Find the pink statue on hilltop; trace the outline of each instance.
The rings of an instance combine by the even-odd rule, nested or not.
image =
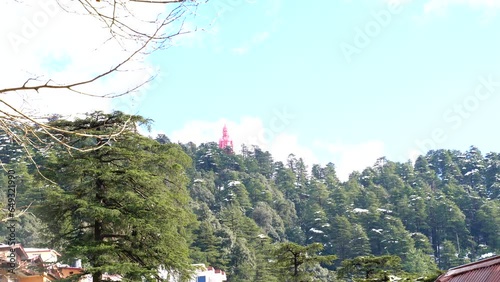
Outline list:
[[[223,135],[219,140],[219,148],[225,150],[230,150],[230,152],[233,152],[233,142],[230,138],[227,132],[227,128],[225,124],[223,130]]]

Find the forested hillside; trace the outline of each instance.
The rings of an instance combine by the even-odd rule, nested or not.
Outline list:
[[[66,249],[78,235],[93,244],[92,230],[86,230],[79,218],[98,216],[112,223],[110,229],[119,233],[101,242],[120,250],[133,257],[139,248],[133,244],[143,242],[149,247],[162,243],[162,253],[169,254],[172,242],[149,236],[158,230],[140,231],[140,222],[151,224],[162,220],[161,226],[181,248],[171,259],[170,264],[178,270],[187,254],[191,263],[204,263],[228,271],[230,281],[350,281],[355,278],[372,278],[385,272],[410,277],[435,276],[438,269],[445,269],[490,255],[500,250],[500,154],[492,152],[485,154],[472,145],[466,152],[451,150],[435,150],[417,158],[415,162],[400,163],[381,158],[372,166],[360,172],[353,172],[345,183],[338,180],[334,164],[307,166],[300,157],[291,154],[286,163],[275,161],[270,153],[250,145],[241,148],[241,154],[219,149],[218,143],[192,144],[172,144],[167,136],[158,136],[153,140],[141,137],[132,129],[126,139],[111,142],[99,153],[69,155],[65,148],[55,145],[44,152],[33,153],[33,159],[6,137],[1,137],[0,157],[6,168],[15,170],[17,177],[18,240],[25,246],[51,247],[74,256],[83,250],[102,251],[83,244]],[[89,192],[81,184],[95,176],[114,187],[111,197],[118,202],[111,205],[104,200],[93,206],[84,202]],[[133,208],[127,216],[118,201],[125,201],[140,212],[147,196],[135,198],[136,190],[125,187],[149,187],[147,179],[154,183],[147,191],[159,199],[149,210],[165,217],[134,213]],[[82,214],[66,218],[62,229],[56,216],[77,207]],[[155,177],[162,173],[174,180],[167,190],[155,189],[161,183]],[[290,254],[309,254],[296,259],[303,262],[294,266]],[[125,246],[123,241],[129,231],[137,237]],[[2,173],[0,179],[3,188],[8,186],[8,173]],[[0,225],[2,240],[6,241],[8,231],[5,225]],[[7,207],[6,193],[1,193],[2,206]],[[122,227],[123,220],[127,220],[133,227]],[[128,264],[141,263],[129,257]],[[73,237],[65,236],[73,231],[78,230]],[[85,138],[74,142],[91,142]],[[148,153],[163,154],[161,158]],[[169,225],[169,220],[175,223],[175,228]],[[115,212],[105,212],[103,207]],[[182,249],[184,243],[190,250]]]
[[[214,142],[197,147],[192,144],[183,145],[184,150],[191,156],[196,167],[190,172],[192,180],[190,192],[195,204],[194,208],[202,225],[198,232],[198,238],[192,245],[198,251],[197,260],[204,261],[236,272],[242,269],[252,269],[252,260],[246,259],[239,263],[233,261],[243,255],[223,246],[221,242],[232,241],[233,248],[238,245],[237,251],[248,250],[246,256],[252,258],[252,246],[258,243],[257,233],[262,232],[273,242],[289,240],[303,245],[318,242],[324,245],[324,254],[335,254],[338,258],[330,269],[335,269],[344,260],[367,255],[396,255],[402,259],[402,269],[412,273],[431,273],[436,266],[443,269],[479,259],[484,255],[497,252],[500,247],[500,214],[498,197],[500,192],[500,159],[497,153],[482,154],[480,150],[473,146],[467,151],[441,150],[431,151],[414,162],[400,163],[381,158],[372,166],[361,172],[352,172],[348,181],[341,183],[336,176],[334,163],[325,166],[313,165],[310,171],[301,159],[291,154],[286,163],[274,162],[271,154],[256,147],[242,149],[242,155],[233,155],[222,152]],[[255,226],[255,232],[243,232],[243,227]],[[220,255],[216,256],[201,251],[208,249]]]

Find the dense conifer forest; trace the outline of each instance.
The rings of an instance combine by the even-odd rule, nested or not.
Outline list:
[[[219,149],[217,142],[173,144],[165,134],[150,138],[139,135],[135,127],[130,125],[122,136],[113,140],[99,140],[78,136],[67,137],[72,145],[106,142],[106,146],[91,152],[70,152],[59,144],[32,153],[17,145],[5,135],[1,137],[0,157],[5,169],[16,171],[17,240],[26,247],[53,247],[64,255],[63,259],[82,258],[85,266],[95,272],[112,271],[130,276],[131,281],[157,266],[158,262],[182,274],[188,271],[191,263],[204,263],[227,271],[229,281],[378,281],[388,281],[390,275],[421,281],[435,277],[439,271],[496,254],[500,249],[500,153],[482,151],[474,146],[465,151],[443,149],[430,151],[411,162],[394,162],[381,156],[373,166],[351,174],[347,181],[339,181],[333,163],[308,165],[298,156],[290,154],[286,162],[276,161],[270,153],[250,144],[242,147],[240,153]],[[131,120],[120,113],[109,114],[95,113],[87,118],[73,122],[58,120],[52,122],[71,131],[84,129],[90,132],[102,132]],[[0,225],[0,237],[6,242],[8,232],[6,225]],[[1,187],[8,187],[8,174],[2,172],[0,179]],[[2,206],[7,207],[7,192],[0,194]],[[145,119],[135,117],[134,123],[148,123]],[[7,210],[2,207],[2,218],[6,217]]]

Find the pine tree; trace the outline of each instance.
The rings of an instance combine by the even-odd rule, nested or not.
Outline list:
[[[280,281],[293,282],[314,281],[314,273],[308,272],[306,266],[313,266],[321,263],[330,264],[337,258],[333,255],[320,255],[318,254],[324,247],[318,243],[314,243],[306,246],[302,246],[291,242],[286,242],[278,245],[274,252],[276,262],[275,263],[280,275]]]
[[[402,268],[407,272],[422,275],[431,275],[437,272],[438,268],[432,257],[418,249],[412,248],[411,249],[406,256],[405,260],[403,260]]]
[[[485,174],[485,182],[486,196],[491,199],[498,199],[500,196],[500,154],[496,153],[488,153],[485,158],[485,167],[486,165]]]
[[[484,178],[482,175],[485,169],[484,162],[481,152],[477,147],[471,146],[465,154],[465,158],[463,167],[462,172],[464,176],[464,184],[470,186],[472,190],[477,191],[481,196],[485,195]]]
[[[500,204],[496,201],[487,201],[479,210],[477,216],[477,220],[474,225],[475,229],[479,232],[476,233],[479,235],[479,243],[485,244],[491,248],[496,251],[500,251]]]
[[[371,252],[369,239],[364,229],[361,225],[357,224],[353,224],[352,229],[352,238],[350,242],[349,241],[350,251],[350,256],[351,258],[361,256],[365,256],[370,254]]]
[[[353,228],[347,218],[343,216],[337,216],[332,220],[332,224],[331,226],[334,233],[331,239],[331,243],[333,244],[333,253],[338,257],[340,261],[351,257],[352,253],[351,248],[353,246],[352,242],[353,238],[352,232]]]
[[[255,146],[254,147],[254,153],[255,159],[257,162],[259,168],[259,172],[268,179],[269,179],[273,176],[274,172],[274,163],[271,154],[267,151],[262,151],[259,147]]]
[[[377,257],[373,256],[365,256],[357,257],[353,259],[345,260],[342,263],[342,267],[338,271],[338,278],[356,279],[353,281],[389,281],[389,275],[398,274],[401,270],[401,259],[396,256],[385,255]]]
[[[208,265],[221,269],[227,269],[228,261],[224,256],[222,249],[223,238],[217,235],[218,231],[222,229],[221,225],[216,217],[205,203],[198,203],[199,206],[195,207],[194,211],[196,213],[199,224],[193,232],[194,238],[190,248],[191,258],[198,263],[205,263]]]
[[[280,281],[277,276],[277,273],[272,262],[273,260],[272,252],[273,248],[273,245],[271,245],[271,238],[267,237],[263,234],[259,234],[258,238],[260,242],[254,247],[256,255],[255,277],[253,281],[258,282],[278,282]]]
[[[439,259],[439,267],[444,270],[451,268],[460,264],[459,255],[455,246],[452,241],[446,240],[445,240],[442,245],[442,250]]]
[[[266,235],[280,242],[284,237],[285,233],[285,229],[283,221],[276,211],[270,207],[267,203],[263,202],[256,203],[256,205],[251,215],[254,220],[263,230]]]

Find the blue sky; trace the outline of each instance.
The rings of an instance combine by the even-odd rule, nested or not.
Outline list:
[[[500,118],[500,39],[500,19],[494,15],[497,7],[478,1],[473,5],[452,1],[447,5],[432,7],[432,1],[399,2],[369,1],[321,1],[305,6],[303,2],[256,0],[252,3],[234,0],[235,4],[219,16],[206,32],[187,38],[185,43],[154,55],[151,62],[160,67],[165,76],[146,96],[137,107],[138,112],[155,120],[155,129],[181,141],[192,140],[196,142],[217,141],[223,123],[230,123],[229,130],[241,137],[245,117],[258,119],[264,127],[276,116],[276,111],[286,111],[291,120],[276,132],[268,133],[263,147],[273,148],[272,143],[282,134],[288,137],[281,140],[279,158],[284,158],[286,150],[312,162],[324,163],[331,161],[337,165],[344,179],[352,169],[360,169],[375,162],[375,158],[385,156],[394,161],[404,161],[430,149],[440,148],[466,150],[473,144],[484,152],[500,151],[499,136],[494,123]],[[199,17],[214,17],[217,6],[210,2],[198,13]],[[199,133],[207,128],[213,132]]]
[[[500,15],[500,1],[429,0],[419,1],[404,0],[316,1],[306,6],[304,2],[277,0],[211,0],[199,6],[196,17],[186,22],[186,30],[199,30],[174,39],[172,47],[155,53],[147,59],[150,66],[160,71],[157,79],[141,91],[141,95],[114,101],[111,107],[155,119],[153,134],[165,133],[174,141],[199,143],[218,140],[225,123],[238,149],[242,143],[254,144],[272,153],[276,160],[284,160],[291,153],[306,160],[307,164],[332,162],[336,164],[339,176],[345,180],[350,172],[373,165],[377,158],[384,156],[395,161],[405,161],[431,149],[442,148],[464,150],[475,144],[484,154],[491,151],[500,152],[499,137],[495,124],[500,117]],[[63,79],[111,63],[117,48],[103,48],[99,58],[83,56],[85,50],[95,50],[96,42],[102,42],[107,34],[96,35],[96,29],[84,24],[82,19],[45,7],[53,0],[43,0],[46,4],[28,11],[20,3],[16,15],[8,4],[1,4],[0,14],[9,25],[0,28],[9,37],[12,32],[22,36],[27,21],[37,21],[41,13],[47,12],[49,19],[17,47],[2,42],[4,65],[12,65],[0,71],[7,81],[26,81],[22,75],[13,77],[17,67],[21,74],[41,72],[54,73]],[[62,96],[53,96],[45,105],[59,111],[75,112],[76,104],[79,112],[102,103],[83,101],[65,103]],[[127,79],[106,79],[108,89],[139,81],[141,77],[123,73]],[[89,51],[88,56],[95,56],[95,51]],[[82,23],[66,24],[70,20]]]

